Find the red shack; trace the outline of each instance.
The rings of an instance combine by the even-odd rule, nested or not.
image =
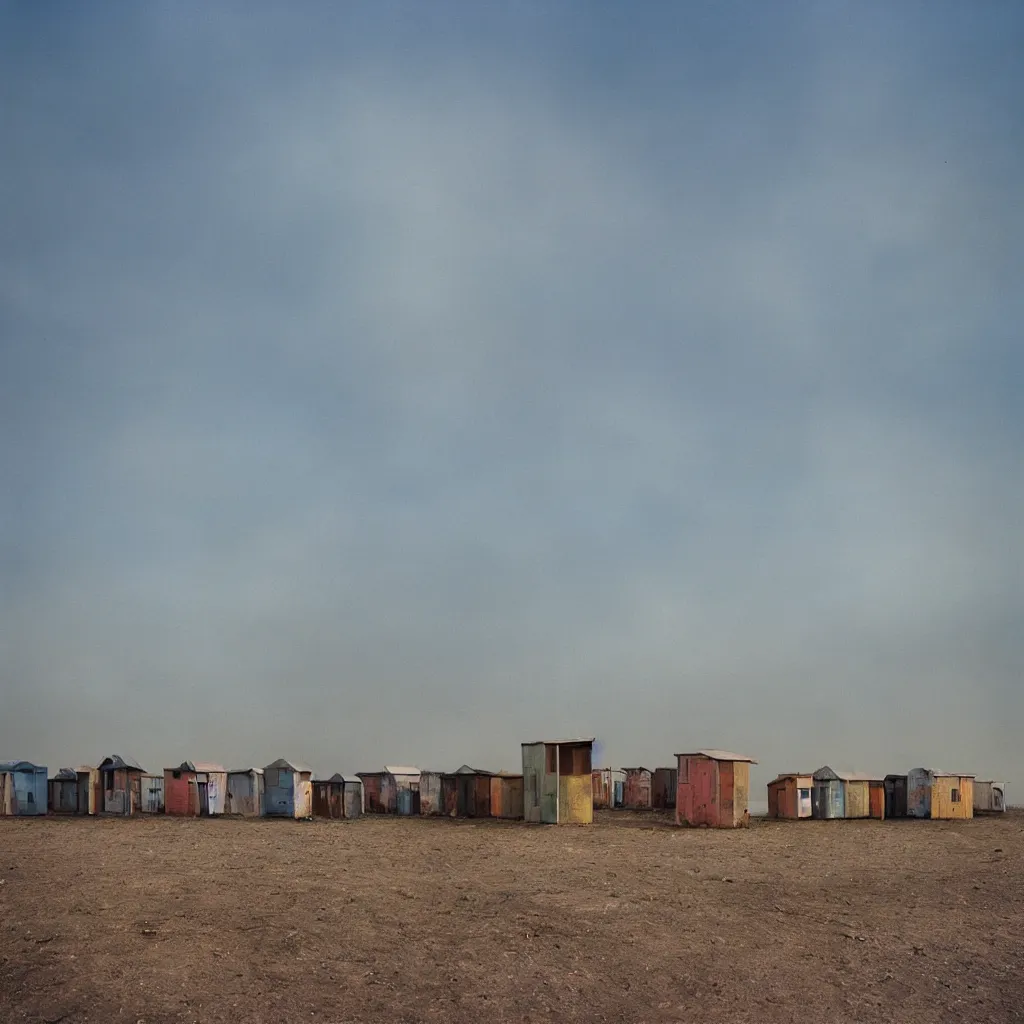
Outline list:
[[[635,810],[652,810],[652,770],[642,767],[625,767],[620,770],[624,773],[624,798],[623,805],[626,809]]]
[[[749,823],[749,766],[757,762],[750,757],[724,750],[709,749],[677,755],[678,777],[676,807],[676,825],[721,828],[746,827]]]

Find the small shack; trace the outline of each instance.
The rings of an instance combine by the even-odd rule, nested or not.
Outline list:
[[[249,817],[261,817],[264,812],[264,771],[260,768],[249,768],[238,770],[229,770],[227,774],[226,814]]]
[[[225,814],[227,806],[228,772],[222,765],[212,763],[184,761],[178,767],[164,770],[164,800],[167,814],[181,816],[203,816]]]
[[[384,790],[388,795],[386,801],[392,805],[395,813],[401,816],[414,816],[420,813],[419,789],[421,770],[413,766],[386,766],[382,782]]]
[[[973,792],[974,776],[917,768],[908,772],[907,795],[907,809],[909,817],[942,820],[969,819],[973,817]]]
[[[677,786],[676,825],[722,828],[746,827],[749,823],[749,767],[757,762],[751,757],[720,749],[708,749],[677,755],[678,782]]]
[[[386,791],[384,784],[384,772],[380,771],[373,772],[360,772],[356,774],[361,781],[363,790],[363,809],[366,814],[381,814],[394,813],[395,807],[393,803],[389,806],[385,799],[389,796],[394,798],[394,791]]]
[[[624,807],[629,810],[650,810],[652,807],[651,790],[652,774],[651,770],[643,767],[625,767],[621,769],[624,776]]]
[[[438,816],[444,813],[442,793],[442,781],[444,773],[432,771],[421,771],[419,783],[419,797],[420,815],[425,816]]]
[[[101,782],[102,796],[102,813],[109,815],[129,816],[138,812],[141,806],[141,778],[145,771],[137,761],[115,754],[103,759],[98,766]]]
[[[882,780],[867,774],[842,770],[836,770],[824,765],[813,774],[813,817],[821,819],[884,817],[884,784]],[[872,790],[874,790],[874,801],[872,801]]]
[[[344,817],[343,793],[344,785],[344,778],[340,773],[336,773],[328,779],[312,780],[312,799],[313,817],[340,820]]]
[[[908,779],[907,775],[889,774],[884,777],[883,783],[884,795],[884,814],[886,819],[899,818],[904,818],[908,816],[907,803],[907,787]]]
[[[499,819],[514,820],[519,820],[523,818],[523,778],[522,774],[499,772],[490,777],[490,794],[489,807],[491,817]]]
[[[306,765],[281,758],[264,768],[264,793],[265,815],[269,817],[281,817],[295,819],[306,819],[312,817],[312,769]]]
[[[448,817],[456,817],[458,813],[458,780],[454,773],[444,773],[441,777],[441,795],[442,815]]]
[[[462,765],[455,773],[457,788],[457,816],[468,818],[487,817],[491,816],[491,786],[492,772],[473,768],[468,765]]]
[[[46,815],[49,796],[48,771],[47,767],[20,760],[0,762],[0,776],[6,777],[6,781],[0,783],[3,788],[0,800],[0,814],[14,816],[29,816]]]
[[[157,775],[143,774],[140,779],[140,795],[141,801],[139,809],[142,813],[157,814],[165,811],[164,793],[164,775]]]
[[[785,773],[768,783],[768,817],[772,819],[807,819],[812,817],[812,803],[813,775],[809,773]]]
[[[357,776],[347,775],[342,775],[342,801],[344,817],[348,819],[355,819],[361,817],[363,810],[363,788],[361,780]]]
[[[53,778],[49,780],[49,810],[55,814],[68,814],[72,815],[78,813],[78,775],[74,769],[61,768]]]
[[[614,793],[614,782],[611,768],[593,770],[592,775],[593,803],[594,810],[610,809],[613,805]]]
[[[654,810],[675,810],[678,781],[678,769],[673,767],[661,767],[655,769],[652,775],[651,792],[651,805]]]
[[[1005,783],[991,780],[975,780],[973,786],[973,814],[1005,813]]]
[[[563,824],[591,824],[593,819],[592,753],[594,738],[583,738],[522,743],[524,790],[524,817],[527,822]]]

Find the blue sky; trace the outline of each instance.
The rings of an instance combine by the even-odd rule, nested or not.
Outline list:
[[[1022,341],[1024,13],[1010,4],[550,5],[196,5],[0,6],[3,160],[0,211],[0,755],[70,765],[121,750],[155,769],[191,758],[262,764],[287,755],[332,773],[391,762],[512,768],[521,741],[547,734],[596,733],[609,763],[665,763],[677,749],[724,745],[759,757],[758,785],[778,771],[834,766],[887,772],[924,764],[1024,781],[1021,747],[1024,594]]]

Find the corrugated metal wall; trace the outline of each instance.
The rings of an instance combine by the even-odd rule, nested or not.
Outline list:
[[[648,810],[652,808],[652,801],[651,786],[652,776],[649,770],[641,768],[625,769],[624,790],[625,809],[635,810]]]
[[[163,813],[165,809],[164,788],[164,776],[148,776],[141,777],[141,801],[140,810],[144,813]]]
[[[296,811],[295,773],[286,769],[276,769],[266,768],[265,773],[265,815],[273,817],[296,817]]]
[[[835,819],[845,817],[845,787],[842,781],[837,779],[815,779],[813,785],[813,817],[817,819]]]
[[[419,788],[420,796],[420,814],[424,816],[436,816],[443,813],[441,772],[421,772]]]
[[[908,772],[907,781],[907,815],[916,818],[930,818],[931,812],[932,784],[933,780],[932,773],[927,769],[917,768]]]
[[[544,810],[545,744],[540,743],[522,745],[524,788],[524,818],[526,822],[539,823],[545,820],[543,816]],[[549,820],[554,821],[553,813]]]

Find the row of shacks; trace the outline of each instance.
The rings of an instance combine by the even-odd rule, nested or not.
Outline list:
[[[750,757],[716,748],[676,755],[675,768],[592,769],[593,738],[543,741],[522,744],[523,773],[485,771],[465,765],[453,772],[426,771],[410,766],[386,766],[383,770],[315,779],[309,766],[282,758],[263,768],[228,769],[214,763],[186,761],[159,774],[148,774],[137,761],[118,755],[108,756],[97,767],[64,768],[49,780],[46,767],[24,761],[0,762],[0,816],[47,814],[162,814],[182,816],[233,815],[261,817],[352,819],[364,813],[431,817],[494,818],[543,823],[591,823],[595,809],[674,810],[678,825],[733,828],[748,824]],[[782,774],[768,784],[769,818],[970,818],[975,813],[1005,810],[1004,784],[924,768],[880,778],[825,767],[813,773]]]
[[[997,813],[1005,810],[1005,784],[998,781],[976,779],[973,775],[920,768],[913,769],[905,774],[890,774],[880,777],[862,773],[837,770],[825,766],[812,773],[788,773],[780,775],[768,784],[768,813],[770,818],[798,819],[919,818],[955,820],[972,818],[976,813]]]

